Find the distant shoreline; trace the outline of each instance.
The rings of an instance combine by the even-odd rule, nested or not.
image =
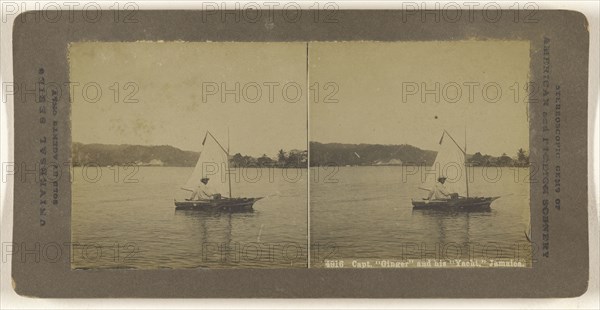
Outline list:
[[[282,166],[253,166],[235,167],[231,167],[231,169],[235,169],[244,168],[250,169],[254,168],[267,169],[271,168],[278,169],[300,169],[305,170],[313,168],[329,168],[333,167],[344,168],[351,168],[374,167],[423,167],[430,168],[433,166],[427,166],[406,164],[404,165],[368,165],[346,166],[309,166],[311,167],[305,166],[292,166],[288,167]],[[193,168],[193,166],[168,166],[164,165],[160,166],[150,165],[140,165],[137,167],[164,168]],[[485,168],[489,167],[508,168],[529,168],[529,166],[467,166],[467,168]],[[102,166],[91,163],[87,167],[109,168],[118,167],[132,167],[132,165],[114,165]],[[73,165],[74,168],[81,168],[86,166],[80,165]]]
[[[264,154],[258,158],[238,153],[230,155],[230,167],[264,167],[283,168],[334,167],[381,166],[387,167],[394,166],[432,166],[436,156],[437,151],[425,150],[410,145],[352,144],[310,142],[310,157],[307,150],[281,150],[276,154]],[[74,142],[72,146],[72,158],[73,166],[95,166],[104,167],[119,166],[180,167],[195,167],[201,152],[186,151],[167,145],[154,146],[134,145],[85,144]],[[529,165],[529,160],[527,152],[519,148],[513,157],[504,154],[498,157],[477,153],[467,155],[467,166],[519,167],[525,167]]]

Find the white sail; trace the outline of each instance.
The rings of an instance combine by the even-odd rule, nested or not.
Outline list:
[[[467,196],[466,172],[465,161],[465,154],[452,137],[445,131],[444,132],[440,140],[440,146],[434,163],[432,167],[426,171],[426,183],[427,188],[433,188],[438,178],[442,176],[446,177],[445,187],[452,193],[457,193],[461,196]]]
[[[228,155],[226,151],[208,131],[203,142],[203,147],[196,165],[193,172],[183,188],[189,190],[195,190],[200,183],[202,178],[209,178],[207,186],[211,192],[220,194],[226,197],[230,197],[229,187],[228,172],[229,166]]]

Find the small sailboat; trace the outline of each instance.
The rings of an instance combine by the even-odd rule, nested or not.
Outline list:
[[[430,199],[412,200],[413,209],[429,209],[440,210],[463,211],[481,211],[490,210],[492,202],[501,197],[474,197],[469,195],[468,182],[468,172],[465,165],[466,159],[466,141],[464,149],[460,147],[454,138],[444,129],[439,143],[440,147],[433,165],[432,173],[427,173],[425,183],[428,187],[418,187],[423,190],[431,191],[439,177],[447,177],[441,172],[446,172],[452,170],[458,173],[448,181],[446,187],[449,192],[458,194],[459,195],[448,199]]]
[[[209,131],[207,131],[202,144],[202,149],[197,163],[193,171],[188,180],[182,189],[187,191],[192,192],[200,185],[201,179],[207,177],[208,171],[210,175],[209,187],[215,192],[220,194],[220,197],[211,199],[188,200],[180,201],[175,200],[175,210],[182,210],[213,211],[238,212],[252,211],[254,203],[264,197],[253,198],[239,197],[233,197],[231,193],[231,180],[229,166],[229,146],[226,150]]]

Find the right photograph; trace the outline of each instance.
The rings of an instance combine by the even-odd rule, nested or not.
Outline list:
[[[470,268],[532,267],[532,254],[530,238],[530,185],[538,170],[529,160],[529,95],[537,90],[530,82],[530,41],[467,40],[459,41],[362,42],[310,42],[308,46],[310,200],[309,223],[311,249],[308,265],[313,268]]]

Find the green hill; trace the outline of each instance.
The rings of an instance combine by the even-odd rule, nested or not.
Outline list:
[[[96,165],[100,166],[136,164],[140,165],[177,166],[194,166],[198,160],[199,152],[184,151],[174,147],[166,145],[157,146],[123,145],[87,144],[77,143],[73,143],[72,148],[72,156],[74,165]]]
[[[430,165],[435,161],[436,151],[423,150],[410,145],[353,144],[329,143],[325,144],[317,142],[310,142],[310,160],[311,166],[335,165],[339,166],[352,165],[396,165],[421,164]]]

